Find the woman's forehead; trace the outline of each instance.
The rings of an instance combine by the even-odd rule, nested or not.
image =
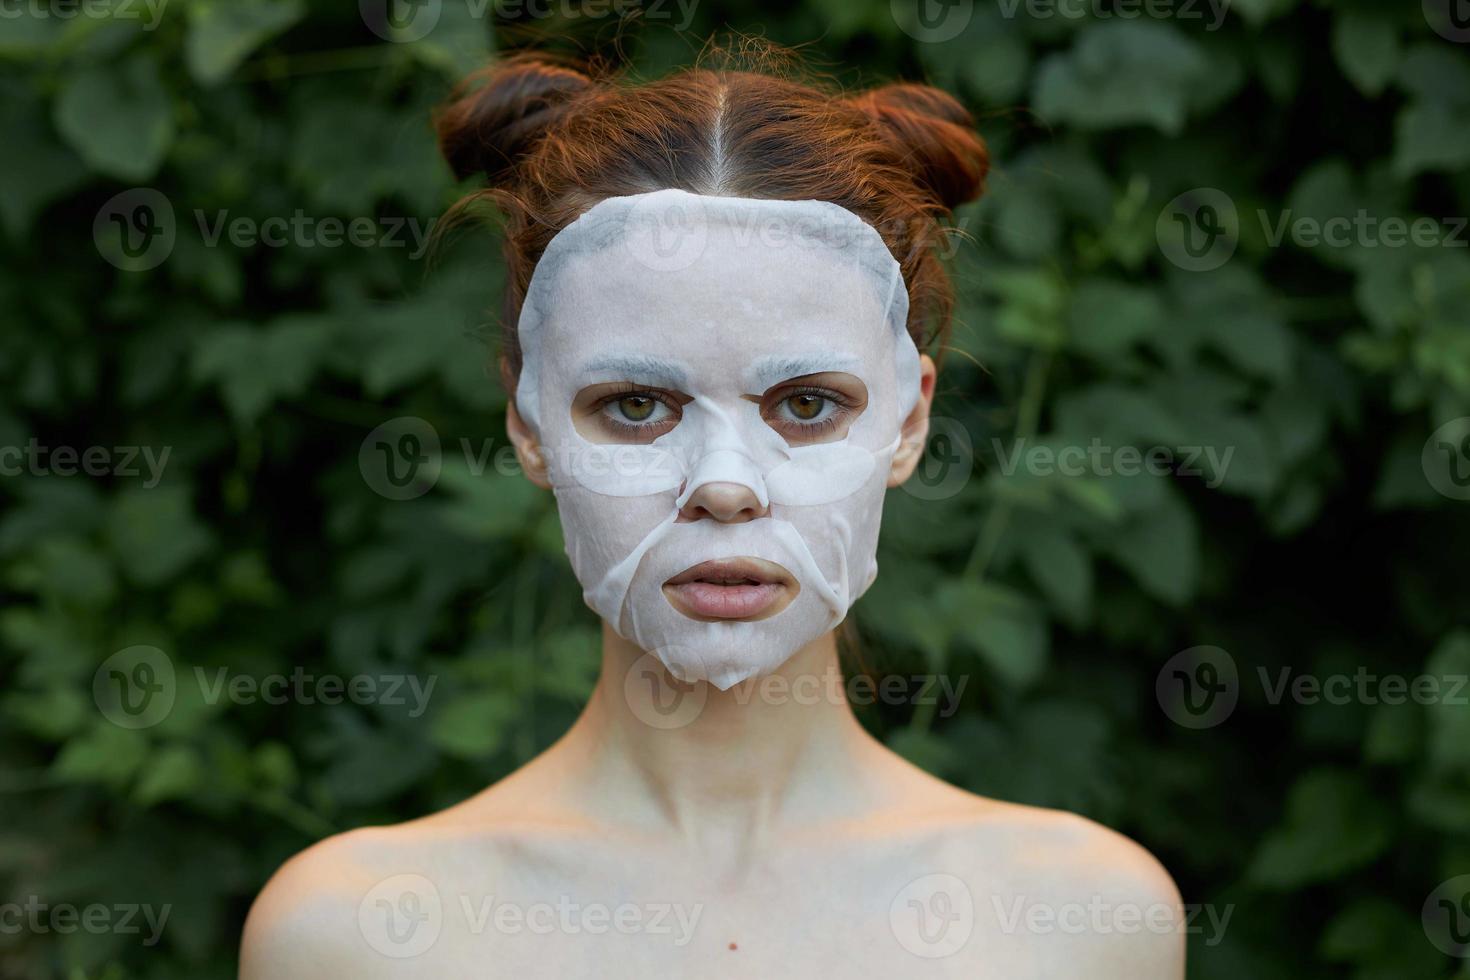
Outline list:
[[[846,354],[849,360],[892,350],[891,326],[876,283],[860,268],[836,255],[788,254],[779,249],[744,249],[727,253],[711,249],[682,269],[643,269],[635,257],[615,247],[575,256],[560,264],[548,289],[544,325],[548,354],[558,351],[586,364],[616,351],[620,357],[657,354],[681,362],[733,359],[742,363],[802,353],[809,357],[828,351]]]

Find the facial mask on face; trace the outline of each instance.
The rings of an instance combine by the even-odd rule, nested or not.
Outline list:
[[[666,190],[602,201],[552,238],[531,279],[518,326],[524,361],[515,399],[518,411],[539,440],[557,499],[569,556],[588,603],[623,637],[659,657],[679,680],[706,680],[722,690],[773,670],[803,646],[837,625],[875,577],[877,535],[890,461],[899,444],[901,424],[919,397],[919,354],[907,331],[908,297],[898,265],[875,229],[847,210],[829,203],[710,197]],[[663,592],[668,580],[704,561],[743,557],[764,559],[784,567],[799,587],[790,605],[763,619],[706,621],[682,613]],[[798,377],[836,371],[860,381],[867,401],[840,438],[778,431],[762,413],[761,397]],[[586,388],[613,384],[675,393],[680,403],[678,423],[649,441],[625,424],[614,433],[574,414],[574,401]],[[727,523],[708,517],[680,520],[679,513],[702,488],[714,483],[742,486],[760,507],[755,519]]]

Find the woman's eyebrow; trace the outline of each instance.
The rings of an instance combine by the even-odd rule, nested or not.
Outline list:
[[[860,373],[861,359],[851,354],[834,352],[819,352],[805,355],[772,355],[758,359],[748,369],[744,380],[748,391],[763,392],[779,382],[802,376],[827,372]]]
[[[583,366],[583,373],[595,379],[618,380],[684,390],[688,389],[688,375],[683,366],[674,362],[642,354],[610,354],[597,357]]]

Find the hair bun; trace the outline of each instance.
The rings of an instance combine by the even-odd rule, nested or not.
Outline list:
[[[592,79],[570,63],[558,63],[544,54],[512,56],[471,74],[456,87],[449,102],[436,113],[435,126],[441,153],[459,180],[482,173],[494,184],[504,184],[530,149],[564,113],[575,98],[592,88]]]
[[[989,155],[985,143],[976,130],[973,117],[955,98],[940,90],[929,86],[909,83],[897,83],[876,88],[856,96],[853,101],[876,122],[915,173],[921,185],[933,194],[935,201],[947,211],[981,196],[989,166]]]

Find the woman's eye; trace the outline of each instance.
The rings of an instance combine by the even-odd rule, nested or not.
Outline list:
[[[822,415],[824,410],[829,403],[828,399],[820,395],[804,393],[788,397],[784,403],[791,416],[800,421],[807,422],[815,421]]]
[[[669,405],[659,398],[648,392],[634,392],[613,397],[604,403],[602,411],[608,422],[615,425],[648,427],[668,421],[674,414]]]
[[[640,395],[634,395],[621,398],[616,403],[618,409],[624,418],[629,421],[638,422],[646,421],[652,414],[657,403],[651,397]]]

